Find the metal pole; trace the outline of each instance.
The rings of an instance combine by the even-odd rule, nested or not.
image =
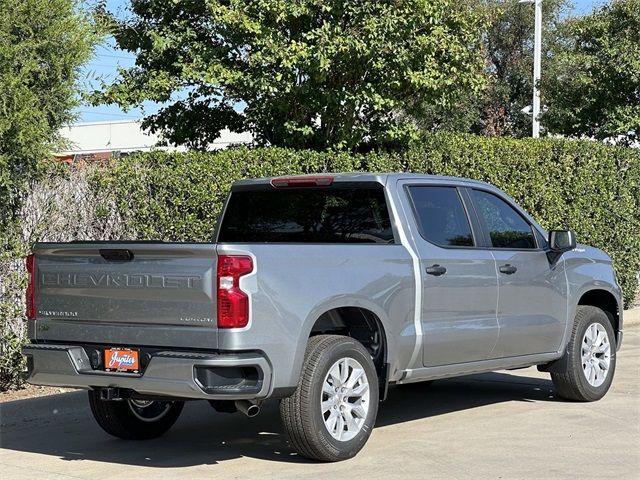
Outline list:
[[[533,93],[532,110],[532,138],[539,138],[540,130],[540,89],[541,67],[541,54],[542,32],[542,0],[535,0],[535,20],[534,43]]]

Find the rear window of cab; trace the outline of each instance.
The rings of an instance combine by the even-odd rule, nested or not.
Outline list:
[[[218,234],[217,241],[223,243],[364,243],[386,244],[395,243],[387,204],[382,184],[373,182],[363,182],[357,186],[342,186],[335,182],[331,187],[271,188],[233,191],[229,199]]]

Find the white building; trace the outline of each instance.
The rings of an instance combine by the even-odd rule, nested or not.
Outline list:
[[[173,151],[186,149],[182,147],[156,147],[161,137],[141,130],[140,120],[125,120],[123,121],[114,121],[79,123],[64,127],[60,131],[61,135],[69,141],[69,149],[56,153],[57,157],[67,160],[72,160],[77,157],[84,158],[108,158],[109,156],[148,151],[156,149]],[[253,139],[250,133],[235,133],[223,129],[219,138],[209,145],[210,150],[224,149],[231,145],[246,144],[251,144]]]

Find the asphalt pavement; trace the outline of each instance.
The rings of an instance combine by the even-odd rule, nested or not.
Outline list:
[[[367,445],[356,458],[341,463],[325,464],[311,462],[295,454],[289,446],[280,426],[276,402],[267,403],[258,417],[250,419],[240,414],[218,414],[205,402],[189,402],[173,430],[162,438],[143,442],[131,442],[113,439],[99,429],[90,414],[85,392],[75,392],[0,404],[0,479],[5,480],[82,478],[95,480],[192,479],[381,479],[400,478],[405,479],[640,479],[640,326],[634,325],[626,330],[612,389],[603,400],[593,403],[573,403],[556,399],[549,376],[532,368],[437,381],[428,386],[419,384],[391,389],[388,400],[381,405],[377,424]]]

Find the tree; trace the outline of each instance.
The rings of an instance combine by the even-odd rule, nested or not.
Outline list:
[[[481,113],[482,127],[479,133],[494,135],[510,135],[519,137],[531,136],[531,117],[522,113],[522,109],[532,104],[533,80],[534,7],[530,4],[520,4],[513,0],[491,0],[488,4],[491,21],[487,36],[487,50],[489,65],[490,80],[485,102]],[[558,26],[568,9],[568,0],[544,0],[543,5],[542,28],[542,69],[541,90],[547,79],[545,73],[549,63],[550,47]]]
[[[462,91],[477,92],[482,83],[478,30],[483,26],[478,13],[453,0],[293,0],[225,0],[204,2],[185,0],[132,0],[132,16],[124,21],[111,16],[118,47],[138,55],[134,68],[121,71],[117,81],[93,97],[95,102],[115,103],[125,108],[139,105],[146,100],[169,103],[160,112],[145,119],[143,126],[162,133],[169,142],[203,149],[225,129],[253,132],[259,143],[313,149],[342,148],[351,150],[396,141],[416,133],[417,128],[410,115],[402,113],[421,103],[444,106],[453,104]]]
[[[79,73],[79,67],[86,62],[92,53],[98,35],[88,15],[79,10],[77,2],[73,0],[0,0],[0,69],[0,169],[0,257],[11,249],[8,232],[14,227],[20,204],[21,192],[30,176],[36,171],[38,161],[47,158],[59,140],[58,129],[73,119],[72,109],[77,105],[76,81]]]
[[[426,130],[467,131],[488,136],[506,136],[525,137],[531,135],[531,118],[520,111],[532,102],[533,43],[534,35],[534,10],[531,4],[520,4],[515,0],[474,0],[472,7],[482,12],[489,22],[485,34],[480,33],[485,61],[486,88],[480,93],[473,92],[460,96],[452,107],[443,108],[427,105],[422,115],[417,115]],[[568,0],[543,0],[543,30],[542,55],[543,67],[542,90],[548,77],[546,73],[551,59],[551,46],[558,26],[568,11]]]
[[[549,110],[543,115],[543,125],[552,133],[573,136],[585,136],[600,139],[612,138],[621,141],[633,141],[640,133],[640,0],[619,0],[603,6],[586,16],[569,19],[563,26],[555,48],[552,69],[549,73],[550,82],[543,91],[545,104]]]
[[[23,297],[24,276],[22,255],[29,246],[22,243],[19,215],[27,184],[38,172],[39,162],[51,156],[52,149],[59,143],[59,128],[73,119],[72,109],[77,105],[78,99],[76,83],[79,73],[79,67],[87,61],[99,36],[88,13],[82,11],[75,0],[0,0],[0,138],[0,390],[20,386],[23,381],[24,360],[21,350],[25,335],[22,304],[17,300]]]

